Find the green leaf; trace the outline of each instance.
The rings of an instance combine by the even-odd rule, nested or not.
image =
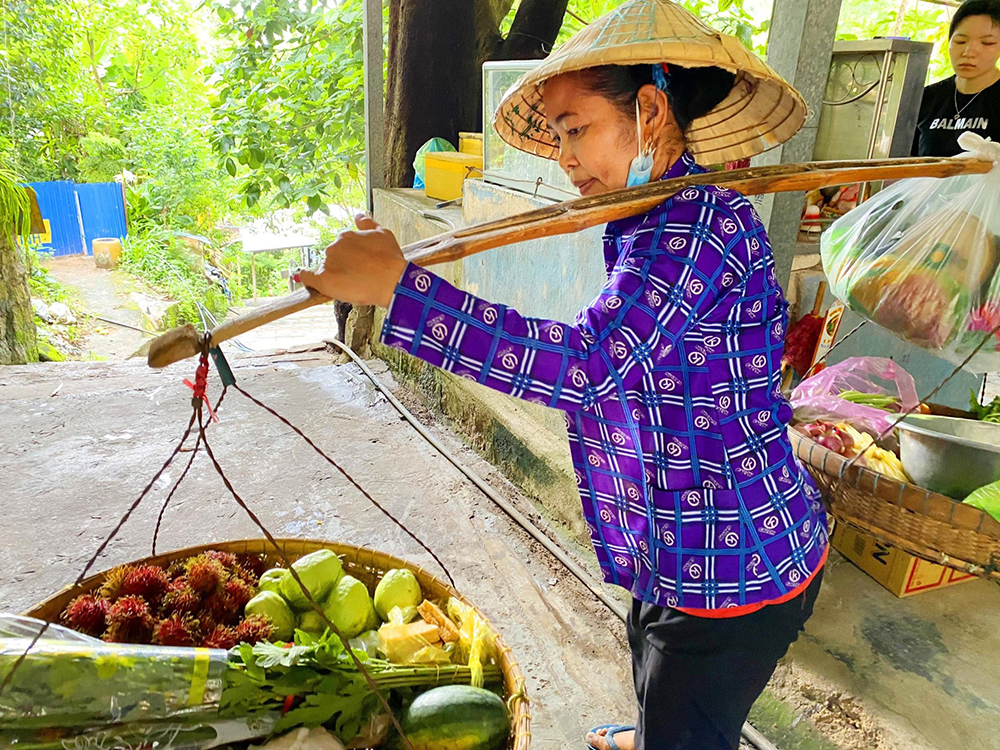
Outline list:
[[[323,202],[322,197],[317,194],[312,194],[307,199],[307,204],[311,212],[315,212],[322,206]]]
[[[298,708],[294,708],[283,716],[275,725],[274,732],[279,733],[298,726],[320,726],[332,720],[337,714],[342,712],[344,703],[342,697],[335,695],[309,695]]]
[[[225,166],[227,171],[231,176],[235,177],[237,173],[237,166],[233,159],[230,157],[226,159]]]
[[[258,666],[267,669],[277,666],[291,667],[298,663],[301,657],[311,652],[312,648],[305,646],[293,646],[289,648],[280,647],[268,642],[260,642],[253,647],[253,655]]]

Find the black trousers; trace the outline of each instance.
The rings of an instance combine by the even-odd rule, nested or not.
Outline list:
[[[802,594],[786,603],[768,606],[748,615],[722,619],[701,618],[634,600],[628,620],[628,634],[633,657],[633,671],[639,711],[635,740],[637,750],[738,750],[741,730],[751,707],[768,682],[774,670],[811,615],[822,577],[822,569]]]

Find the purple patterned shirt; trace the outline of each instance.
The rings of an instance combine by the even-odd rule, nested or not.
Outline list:
[[[801,585],[823,561],[827,545],[825,514],[816,489],[795,460],[785,429],[793,411],[780,392],[780,367],[788,308],[776,279],[768,239],[753,206],[740,194],[714,186],[687,189],[647,213],[609,224],[604,239],[608,283],[572,325],[522,316],[512,309],[476,298],[413,264],[406,269],[389,308],[382,335],[385,343],[444,369],[506,393],[564,411],[576,477],[594,547],[606,581],[627,588],[637,599],[662,606],[709,609],[746,606],[776,600]],[[704,172],[689,155],[682,156],[664,178]]]

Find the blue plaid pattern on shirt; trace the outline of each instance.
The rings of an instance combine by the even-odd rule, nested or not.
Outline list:
[[[792,411],[780,392],[780,366],[787,315],[764,228],[750,203],[738,193],[715,187],[689,188],[644,215],[609,224],[604,238],[608,283],[572,325],[524,316],[461,291],[431,273],[411,264],[398,285],[383,328],[383,342],[439,367],[511,395],[563,410],[584,513],[606,581],[629,589],[636,598],[662,606],[715,609],[774,601],[800,585],[821,565],[827,546],[825,515],[815,487],[795,459],[785,431]],[[686,154],[669,171],[666,178],[704,171]]]

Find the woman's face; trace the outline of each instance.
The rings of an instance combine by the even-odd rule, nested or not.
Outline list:
[[[995,68],[1000,57],[1000,27],[996,26],[991,17],[984,14],[966,17],[957,27],[950,41],[949,50],[952,65],[958,77],[972,79],[989,73]]]
[[[560,147],[559,164],[583,196],[594,195],[626,187],[629,165],[638,152],[635,117],[630,118],[613,102],[588,90],[576,76],[565,74],[546,80],[543,90],[543,103],[550,133]]]

